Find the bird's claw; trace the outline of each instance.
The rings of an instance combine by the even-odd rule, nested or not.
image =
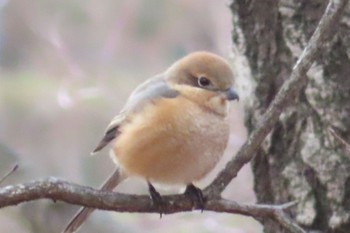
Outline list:
[[[160,218],[162,218],[162,214],[164,213],[165,203],[161,195],[160,194],[154,187],[151,183],[148,183],[149,191],[154,207],[155,207],[159,210]]]
[[[201,211],[202,213],[204,209],[205,200],[202,192],[201,189],[200,189],[192,184],[191,184],[187,185],[187,186],[184,194],[188,196],[191,199],[192,203],[197,203],[197,205]]]

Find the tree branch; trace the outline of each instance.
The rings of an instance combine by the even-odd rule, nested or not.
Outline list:
[[[226,167],[222,170],[210,186],[207,187],[206,192],[211,195],[217,195],[221,193],[231,181],[232,179],[236,177],[241,168],[247,163],[251,161],[259,147],[278,120],[281,113],[285,109],[291,104],[295,96],[301,89],[307,78],[306,73],[314,62],[316,57],[321,53],[323,47],[334,34],[334,29],[336,29],[340,18],[349,0],[330,0],[328,5],[316,29],[295,65],[289,79],[285,81],[264,115],[256,130],[252,132],[247,141],[240,149],[235,157],[227,163]]]
[[[0,208],[16,205],[25,202],[41,199],[50,199],[54,201],[62,201],[67,203],[105,210],[124,212],[154,213],[158,213],[159,209],[154,207],[149,196],[143,195],[132,195],[110,192],[106,192],[75,184],[55,178],[49,178],[39,181],[34,181],[24,184],[9,186],[0,189]],[[220,198],[217,199],[210,199],[205,203],[204,210],[226,213],[239,214],[252,217],[258,220],[269,218],[274,220],[282,226],[294,233],[304,233],[304,231],[291,220],[283,211],[295,204],[294,202],[281,205],[264,205],[242,204]],[[194,207],[192,202],[184,195],[171,195],[163,197],[165,205],[163,210],[165,215],[179,212],[190,211],[201,208]]]

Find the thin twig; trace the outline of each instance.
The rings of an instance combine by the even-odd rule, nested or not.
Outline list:
[[[345,146],[346,150],[350,152],[350,144],[347,142],[337,133],[335,131],[332,127],[329,127],[328,130],[341,144]]]
[[[295,206],[300,202],[298,201],[290,201],[292,202],[285,203],[280,205],[280,208],[283,210],[285,210]]]
[[[11,170],[0,179],[0,184],[13,173],[16,171],[19,166],[17,165],[19,164],[15,164]]]
[[[330,1],[316,29],[295,65],[289,79],[283,84],[276,96],[263,116],[257,128],[253,131],[245,144],[241,148],[236,155],[226,166],[206,190],[207,193],[211,196],[219,195],[223,191],[233,178],[235,178],[242,167],[254,157],[255,153],[261,144],[278,120],[280,115],[291,103],[298,91],[300,91],[307,77],[306,73],[313,63],[315,59],[321,52],[322,48],[333,34],[332,33],[338,22],[349,0],[330,0]]]

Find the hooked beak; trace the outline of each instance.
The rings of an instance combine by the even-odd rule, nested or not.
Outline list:
[[[239,101],[239,97],[235,90],[231,87],[232,88],[230,88],[225,92],[227,99],[228,100],[230,101],[235,100]]]

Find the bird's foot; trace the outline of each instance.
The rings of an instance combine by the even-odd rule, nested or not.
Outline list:
[[[187,186],[184,194],[188,196],[191,199],[192,203],[197,203],[197,205],[201,211],[202,213],[204,209],[204,204],[205,200],[202,192],[201,189],[200,189],[192,184],[190,184],[188,185]]]
[[[154,206],[159,209],[160,218],[162,218],[162,214],[164,213],[165,204],[163,200],[161,195],[160,194],[154,187],[150,182],[148,182],[148,186],[150,195]]]

